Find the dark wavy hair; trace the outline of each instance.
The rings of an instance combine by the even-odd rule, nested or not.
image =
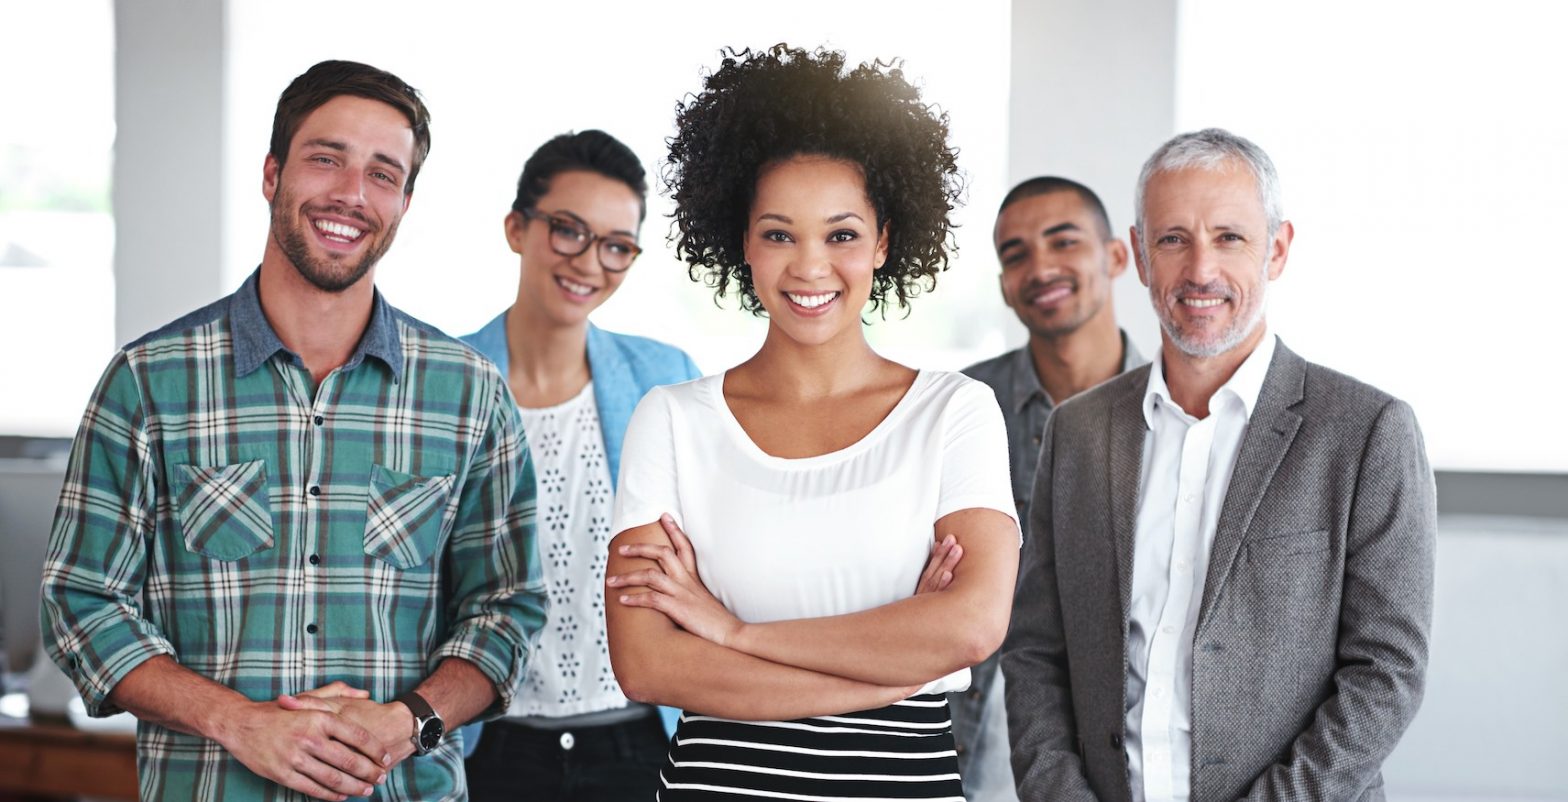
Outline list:
[[[625,184],[639,197],[640,223],[646,213],[646,198],[648,187],[644,167],[633,151],[618,139],[601,130],[590,129],[557,135],[539,147],[526,162],[520,177],[512,209],[521,213],[533,208],[541,197],[548,193],[551,182],[559,173],[575,170],[592,172]]]
[[[890,233],[887,261],[875,272],[870,298],[874,310],[894,300],[905,309],[911,297],[934,288],[937,273],[947,268],[953,225],[950,216],[963,191],[954,148],[949,145],[947,115],[921,102],[918,90],[906,80],[898,62],[869,61],[846,71],[844,53],[820,49],[809,51],[780,44],[763,51],[726,49],[720,67],[705,79],[703,92],[677,104],[676,133],[671,139],[662,181],[676,204],[671,238],[692,279],[715,289],[717,301],[734,285],[743,309],[759,315],[763,311],[742,249],[759,171],[765,167],[796,155],[819,155],[859,165],[879,230],[885,223]]]

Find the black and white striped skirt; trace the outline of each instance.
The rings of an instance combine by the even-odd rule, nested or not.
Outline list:
[[[964,802],[946,697],[941,694],[926,694],[875,710],[787,721],[749,722],[687,714],[682,717],[672,742],[668,761],[661,773],[660,802],[698,802],[708,800],[763,799],[792,800],[935,800]]]

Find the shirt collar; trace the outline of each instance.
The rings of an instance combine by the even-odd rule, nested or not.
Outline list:
[[[1012,394],[1011,401],[1014,412],[1021,413],[1036,397],[1049,408],[1051,406],[1049,398],[1041,385],[1032,360],[1027,340],[1024,345],[1014,351],[1010,360],[1009,369],[1012,375],[1011,382]]]
[[[1031,356],[1028,341],[1024,345],[1014,351],[1009,362],[1009,369],[1012,374],[1012,393],[1011,402],[1015,411],[1020,412],[1033,400],[1038,397],[1049,409],[1054,405],[1041,384]],[[1122,361],[1119,367],[1118,374],[1146,363],[1140,352],[1135,348],[1124,330],[1119,330],[1119,337],[1122,350]]]
[[[258,295],[259,267],[231,297],[229,308],[236,376],[243,377],[256,370],[275,354],[281,351],[297,361],[299,357],[285,347],[263,313]],[[357,366],[368,356],[377,358],[391,370],[395,381],[401,382],[403,367],[403,355],[396,313],[375,289],[370,319],[355,350],[342,369],[346,371]]]
[[[1212,413],[1216,399],[1233,398],[1240,402],[1247,418],[1253,413],[1275,350],[1276,338],[1265,329],[1259,343],[1232,375],[1212,396],[1210,406]],[[1186,417],[1186,412],[1173,402],[1163,372],[1163,357],[1152,360],[1148,384],[1145,391],[1142,408],[1147,427],[1153,428],[1155,424],[1155,411],[1158,405],[1168,405]]]

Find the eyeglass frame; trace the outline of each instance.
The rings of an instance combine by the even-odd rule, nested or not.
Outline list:
[[[517,211],[528,221],[540,220],[547,224],[551,250],[558,255],[570,258],[582,255],[592,246],[601,269],[609,273],[622,273],[628,270],[644,250],[637,243],[615,240],[616,244],[628,245],[632,250],[630,257],[625,267],[613,268],[606,264],[601,248],[612,241],[609,236],[599,234],[591,230],[586,224],[579,220],[542,211],[535,206]],[[581,248],[575,252],[564,251],[557,247],[555,240],[555,231],[556,227],[575,229],[586,234]]]

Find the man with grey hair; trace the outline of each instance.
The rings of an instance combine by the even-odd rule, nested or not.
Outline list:
[[[1023,800],[1383,800],[1380,766],[1419,708],[1428,651],[1435,533],[1435,487],[1411,407],[1377,389],[1300,358],[1268,332],[1264,314],[1266,284],[1282,275],[1294,232],[1282,216],[1275,167],[1259,147],[1226,131],[1210,129],[1176,136],[1154,153],[1139,175],[1133,252],[1163,330],[1160,357],[1065,403],[1051,415],[1043,440],[1012,623],[1002,659],[1015,777]]]

